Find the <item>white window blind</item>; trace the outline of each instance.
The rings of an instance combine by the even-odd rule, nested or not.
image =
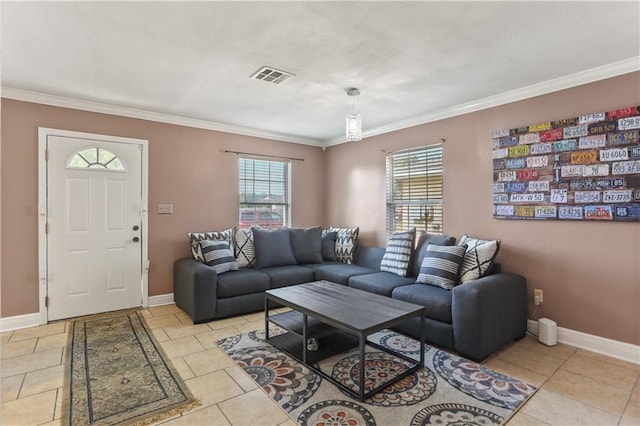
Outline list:
[[[437,144],[424,147],[401,151],[388,154],[386,167],[387,187],[387,232],[401,231],[414,227],[418,230],[424,230],[433,234],[442,234],[443,220],[443,206],[442,202],[443,188],[443,167],[442,144]]]
[[[262,228],[278,228],[289,225],[289,162],[246,158],[240,157],[239,162],[239,228],[247,228],[256,225]]]

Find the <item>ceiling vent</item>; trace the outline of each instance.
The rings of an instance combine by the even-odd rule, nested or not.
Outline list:
[[[272,67],[264,66],[253,74],[250,78],[267,82],[275,84],[280,84],[288,80],[289,78],[294,76],[294,74],[284,71],[276,69]]]

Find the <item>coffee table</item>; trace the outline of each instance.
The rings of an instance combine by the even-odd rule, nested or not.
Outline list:
[[[301,361],[308,367],[355,398],[363,401],[386,387],[411,374],[424,366],[424,327],[425,307],[326,281],[318,281],[276,289],[267,290],[265,301],[265,339],[270,343]],[[420,347],[420,361],[416,360],[367,340],[367,336],[416,317],[421,318]],[[408,362],[407,370],[365,393],[365,345],[369,345]],[[359,381],[358,392],[354,391],[313,365],[321,360],[355,347],[359,347]],[[273,336],[269,335],[269,322],[287,330],[284,334]],[[292,309],[291,311],[270,315],[270,308],[274,303]],[[313,337],[321,343],[317,351],[308,351],[307,343]]]

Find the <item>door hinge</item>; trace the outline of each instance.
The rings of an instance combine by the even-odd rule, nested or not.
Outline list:
[[[45,307],[48,307],[49,305],[49,296],[45,296]]]
[[[48,149],[45,149],[45,161],[48,161],[49,157],[49,153]]]
[[[45,224],[45,234],[48,234],[49,230],[49,225],[47,221]]]

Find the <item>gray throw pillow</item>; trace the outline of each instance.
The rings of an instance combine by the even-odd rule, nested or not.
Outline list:
[[[251,229],[254,237],[255,255],[255,265],[257,269],[265,268],[274,266],[295,265],[296,261],[292,248],[289,229],[264,230],[253,227]]]
[[[441,246],[430,244],[427,247],[425,256],[416,282],[438,286],[450,290],[459,283],[459,273],[467,247],[466,245],[458,246]]]
[[[292,228],[290,229],[292,249],[297,263],[300,264],[306,264],[323,263],[321,237],[322,229],[319,227],[311,227],[309,228]]]
[[[431,244],[442,246],[452,246],[456,244],[456,238],[444,235],[440,235],[430,234],[422,230],[417,240],[416,248],[414,252],[414,255],[408,276],[417,277],[420,272],[420,268],[425,255],[427,246]]]
[[[338,261],[336,256],[335,249],[336,244],[337,232],[335,231],[326,231],[326,230],[322,232],[321,239],[321,247],[322,257],[324,261],[331,261],[336,262]]]

